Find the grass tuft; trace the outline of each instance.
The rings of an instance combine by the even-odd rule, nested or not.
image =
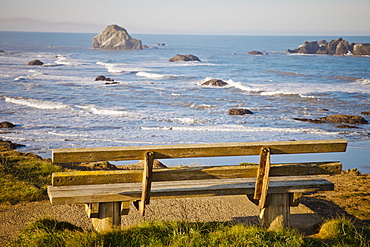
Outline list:
[[[0,154],[0,203],[16,204],[21,201],[34,201],[46,198],[46,189],[51,180],[51,173],[61,171],[61,168],[52,164],[50,160],[43,159],[36,155],[28,153],[20,153],[16,151],[3,151]]]

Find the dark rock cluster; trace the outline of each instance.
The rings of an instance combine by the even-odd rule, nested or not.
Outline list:
[[[351,43],[351,45],[348,41],[341,39],[343,38],[339,38],[328,42],[326,40],[316,41],[305,41],[305,43],[301,45],[297,48],[292,50],[288,49],[287,52],[289,53],[312,54],[342,55],[350,54],[357,55],[370,55],[370,43]]]

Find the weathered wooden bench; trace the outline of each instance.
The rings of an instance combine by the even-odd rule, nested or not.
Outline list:
[[[339,162],[322,162],[279,164],[270,164],[270,155],[285,154],[314,153],[345,152],[347,145],[346,140],[317,140],[311,141],[250,142],[240,143],[145,146],[57,149],[53,149],[53,163],[60,163],[132,160],[144,160],[144,170],[90,171],[60,172],[52,174],[52,186],[47,187],[51,204],[85,204],[85,208],[88,215],[92,220],[94,228],[98,231],[105,231],[121,224],[121,215],[128,215],[131,201],[143,216],[145,212],[145,206],[153,199],[230,195],[245,195],[261,208],[260,218],[262,225],[271,229],[289,226],[290,206],[298,206],[302,193],[309,192],[334,190],[334,184],[317,176],[321,174],[337,174],[341,172],[343,165]],[[260,155],[259,165],[214,166],[185,168],[153,169],[153,160],[158,159],[235,156],[247,156],[250,155]]]

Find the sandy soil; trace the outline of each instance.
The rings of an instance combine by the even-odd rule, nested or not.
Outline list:
[[[302,201],[299,207],[291,209],[291,221],[293,227],[297,227],[307,234],[312,234],[317,230],[320,222],[325,218],[335,217],[339,215],[344,215],[370,223],[370,200],[368,188],[370,188],[370,175],[352,172],[333,176],[322,176],[326,179],[334,182],[336,186],[335,191],[327,192],[320,192],[305,196]],[[220,197],[188,198],[169,200],[153,200],[147,210],[147,214],[144,218],[140,217],[133,205],[129,215],[123,217],[122,222],[122,226],[128,226],[136,224],[144,220],[179,220],[202,221],[236,221],[245,222],[253,224],[258,222],[258,217],[259,209],[244,196],[224,196]],[[20,203],[16,205],[0,205],[0,246],[3,246],[17,235],[21,229],[34,220],[43,216],[50,216],[61,221],[66,221],[86,230],[92,230],[92,226],[90,220],[87,216],[82,205],[51,205],[47,200],[43,201],[27,203]]]

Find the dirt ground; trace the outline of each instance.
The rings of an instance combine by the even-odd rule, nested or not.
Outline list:
[[[291,217],[292,227],[296,227],[307,234],[313,234],[318,229],[320,222],[326,218],[330,218],[343,215],[366,223],[370,223],[370,174],[360,174],[356,172],[343,172],[343,174],[330,176],[322,176],[328,180],[334,182],[336,190],[327,192],[319,192],[304,196],[299,207],[291,209]],[[191,198],[164,200],[153,200],[147,210],[147,214],[144,218],[140,217],[133,205],[128,216],[122,216],[122,225],[125,226],[136,224],[144,220],[179,220],[202,221],[230,221],[245,222],[253,224],[258,222],[259,209],[244,196],[224,196],[222,197],[213,197]],[[92,230],[92,226],[89,219],[86,214],[82,205],[56,205],[52,206],[47,200],[28,203],[21,203],[14,205],[0,205],[0,246],[4,246],[8,242],[12,240],[28,223],[38,218],[45,216],[50,216],[61,221],[66,221],[86,230]]]

